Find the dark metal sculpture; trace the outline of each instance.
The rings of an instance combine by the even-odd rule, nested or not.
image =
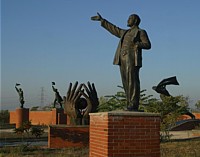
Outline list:
[[[160,94],[160,98],[163,99],[163,96],[171,96],[167,90],[166,87],[168,85],[179,85],[178,81],[177,80],[176,76],[172,76],[174,77],[170,77],[162,80],[157,86],[153,86],[152,89],[156,91],[156,92]],[[184,115],[184,114],[189,116],[193,119],[195,119],[195,114],[194,116],[191,112],[190,113],[188,109],[184,109],[181,114]],[[177,108],[181,108],[180,106],[176,105],[176,106],[173,107]]]
[[[140,86],[139,71],[142,66],[142,49],[149,49],[151,48],[151,44],[147,34],[145,30],[139,28],[140,21],[140,17],[138,15],[134,14],[130,15],[127,22],[127,26],[131,28],[129,29],[122,29],[114,25],[105,19],[98,13],[97,12],[97,16],[95,16],[91,17],[91,20],[98,21],[100,21],[102,26],[112,34],[121,39],[120,40],[120,41],[117,48],[114,59],[113,64],[121,66],[120,67],[121,77],[122,79],[123,87],[125,91],[127,100],[127,109],[133,111],[138,111],[139,106],[140,94]]]
[[[23,91],[21,88],[18,88],[16,87],[21,85],[18,83],[16,83],[15,88],[18,93],[19,97],[19,101],[21,105],[20,106],[21,108],[25,107],[23,106],[25,102],[24,100],[24,96]]]
[[[99,104],[97,93],[95,88],[94,84],[91,85],[89,81],[87,84],[88,86],[84,85],[86,84],[80,84],[78,87],[78,82],[76,82],[72,88],[72,83],[70,83],[67,93],[66,97],[64,97],[64,106],[65,112],[68,116],[70,119],[70,124],[73,125],[88,125],[89,123],[89,113],[92,113],[97,111],[97,108]],[[84,91],[85,89],[86,93]],[[83,87],[84,89],[81,88]]]
[[[177,82],[176,76],[172,76],[174,77],[170,77],[162,80],[157,86],[153,86],[152,89],[154,90],[158,93],[162,94],[166,96],[170,96],[170,95],[166,88],[167,85],[179,85],[178,80]]]
[[[61,109],[62,107],[63,100],[58,91],[59,90],[54,87],[55,86],[55,82],[52,82],[52,88],[55,93],[55,97],[53,105],[55,105],[53,107],[55,108],[56,107],[56,103],[58,103],[60,106]]]

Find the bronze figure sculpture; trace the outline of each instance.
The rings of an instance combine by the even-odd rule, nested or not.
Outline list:
[[[177,80],[176,76],[172,76],[174,77],[170,77],[162,80],[157,86],[153,86],[152,89],[156,91],[156,92],[160,94],[161,101],[162,99],[163,101],[165,96],[169,97],[171,96],[167,90],[166,87],[168,85],[179,85],[178,81]],[[173,107],[175,108],[179,108],[179,111],[180,109],[182,115],[184,115],[184,114],[189,116],[193,119],[195,119],[195,115],[190,112],[187,108],[183,108],[180,106],[177,105],[177,104]]]
[[[101,21],[101,26],[120,39],[115,55],[113,63],[115,65],[119,65],[120,67],[121,79],[122,79],[123,87],[125,91],[127,100],[127,109],[131,111],[138,111],[139,107],[140,91],[140,86],[139,71],[142,66],[142,49],[149,49],[151,48],[151,44],[147,34],[145,30],[139,28],[140,21],[140,17],[138,15],[134,14],[130,15],[127,22],[127,26],[131,28],[129,29],[122,29],[114,25],[105,19],[98,13],[97,12],[97,16],[95,16],[91,17],[91,20],[97,21]]]
[[[55,82],[52,82],[52,88],[55,93],[55,97],[53,105],[54,105],[53,108],[57,107],[56,106],[56,104],[57,102],[60,106],[61,109],[62,107],[63,100],[58,91],[59,90],[54,87],[55,86]]]
[[[19,101],[21,105],[20,106],[21,108],[25,107],[23,106],[25,102],[24,100],[24,96],[23,91],[21,88],[17,88],[17,86],[20,86],[20,84],[16,83],[15,88],[19,95]]]
[[[166,85],[179,85],[178,80],[177,82],[176,76],[172,76],[174,77],[170,77],[162,80],[157,86],[153,86],[152,89],[156,91],[158,93],[162,94],[166,96],[170,96],[170,95],[166,88]]]
[[[95,88],[94,84],[91,85],[89,81],[87,84],[88,86],[84,85],[86,84],[80,84],[78,87],[78,82],[76,82],[72,88],[72,83],[70,83],[66,96],[65,98],[64,96],[64,106],[65,112],[68,116],[70,119],[70,125],[88,125],[89,123],[89,113],[96,112],[99,104],[97,93]],[[84,91],[85,89],[86,93]],[[84,89],[81,88],[83,87]]]

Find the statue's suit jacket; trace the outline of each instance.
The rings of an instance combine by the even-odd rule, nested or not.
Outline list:
[[[132,38],[132,40],[133,44],[129,47],[129,52],[125,55],[129,55],[128,58],[129,58],[132,65],[135,66],[141,67],[142,65],[142,49],[149,49],[151,48],[151,44],[147,34],[145,30],[143,30],[136,26],[134,34]],[[117,48],[114,59],[113,64],[116,65],[120,65],[120,55],[123,41],[125,34],[128,32],[129,28],[128,30],[122,29],[114,25],[108,21],[104,19],[101,22],[101,26],[105,28],[107,30],[112,34],[121,39],[120,40],[120,41]],[[138,46],[138,48],[136,49],[134,49],[134,45],[137,44]]]

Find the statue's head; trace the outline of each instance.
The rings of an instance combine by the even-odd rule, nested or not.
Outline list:
[[[136,26],[138,26],[139,25],[141,20],[139,16],[137,14],[134,14],[130,15],[127,22],[127,26],[131,27],[135,25]]]

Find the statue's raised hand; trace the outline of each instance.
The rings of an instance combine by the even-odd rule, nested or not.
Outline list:
[[[67,93],[67,94],[64,101],[64,106],[65,112],[70,118],[71,124],[75,124],[77,122],[75,122],[77,118],[78,110],[76,106],[77,101],[81,96],[81,92],[80,92],[83,85],[81,83],[77,89],[78,83],[79,82],[76,82],[73,87],[72,89],[72,83],[70,83]]]
[[[91,20],[95,21],[99,21],[103,20],[102,16],[97,12],[97,16],[93,16],[92,15]]]

